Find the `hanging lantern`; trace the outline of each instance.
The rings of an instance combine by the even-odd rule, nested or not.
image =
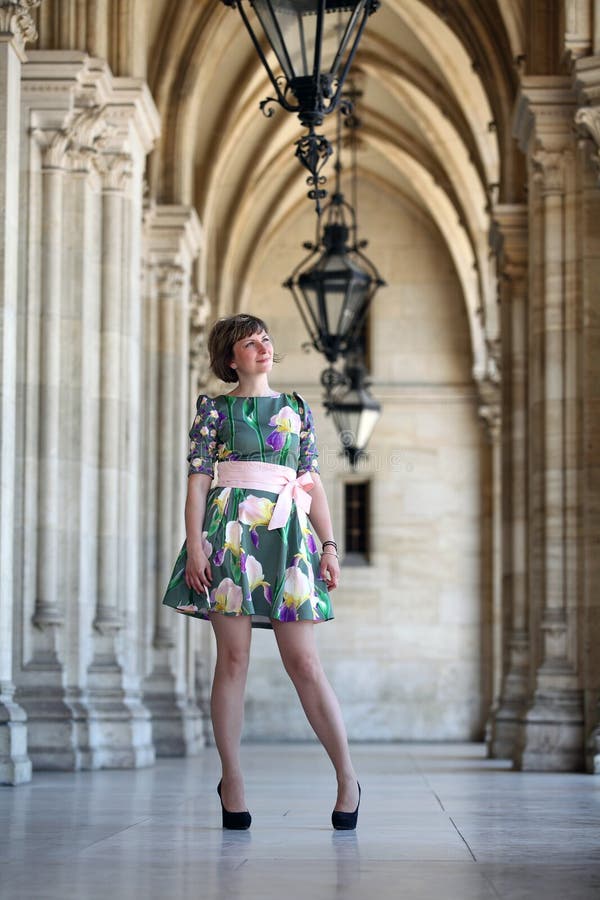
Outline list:
[[[321,169],[333,150],[326,137],[315,133],[315,127],[321,125],[324,117],[335,110],[341,97],[342,89],[368,18],[380,6],[380,0],[222,0],[225,5],[237,8],[275,92],[275,97],[270,97],[260,103],[263,111],[272,103],[277,103],[286,110],[297,113],[303,126],[309,128],[309,133],[296,142],[296,156],[309,173],[310,196],[320,214],[320,202],[326,195]],[[263,49],[266,44],[271,48],[283,72],[283,79],[273,70]],[[255,16],[249,16],[248,7],[252,7]],[[270,107],[266,114],[273,114]]]
[[[352,350],[357,342],[371,302],[378,288],[385,284],[374,266],[361,250],[363,244],[349,243],[356,230],[354,211],[345,201],[341,193],[336,192],[324,212],[324,225],[317,243],[304,245],[312,252],[300,264],[284,284],[291,291],[314,347],[332,363]]]
[[[327,397],[324,404],[327,411],[332,417],[340,438],[343,450],[353,466],[365,454],[365,450],[381,412],[381,406],[368,390],[364,365],[358,361],[346,366],[343,374],[332,368],[323,371],[321,380],[327,391]]]

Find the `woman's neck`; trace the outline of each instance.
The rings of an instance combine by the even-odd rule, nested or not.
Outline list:
[[[277,393],[270,388],[267,378],[263,376],[260,376],[255,379],[251,378],[240,378],[238,385],[234,390],[230,392],[232,395],[252,397],[265,396],[271,396]]]

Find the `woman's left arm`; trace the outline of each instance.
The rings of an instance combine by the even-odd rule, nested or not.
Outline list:
[[[330,511],[324,487],[318,473],[312,471],[311,474],[314,484],[310,492],[311,500],[309,519],[314,528],[321,543],[330,540],[334,540]],[[327,584],[329,589],[334,589],[338,585],[340,574],[340,567],[335,548],[328,545],[321,556],[320,567],[320,574]]]

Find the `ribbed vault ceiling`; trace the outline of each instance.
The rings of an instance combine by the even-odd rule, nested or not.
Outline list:
[[[495,277],[487,248],[491,204],[495,200],[513,201],[519,194],[518,161],[509,128],[516,84],[514,58],[522,47],[520,3],[503,0],[500,10],[495,0],[456,0],[451,5],[437,0],[384,0],[382,7],[368,22],[352,72],[363,94],[359,112],[362,123],[359,177],[388,192],[396,193],[419,205],[433,219],[447,244],[463,289],[472,340],[474,371],[480,377],[487,371],[486,344],[497,337]],[[163,120],[162,138],[151,162],[151,181],[159,201],[193,204],[198,209],[207,237],[207,288],[219,314],[244,304],[244,286],[251,283],[253,272],[281,229],[288,226],[307,201],[303,172],[293,156],[293,145],[302,131],[297,118],[278,109],[270,120],[259,113],[258,102],[270,93],[270,86],[237,13],[219,3],[182,0],[176,4],[165,2],[149,58],[149,80]],[[332,118],[324,127],[331,137],[335,123]]]

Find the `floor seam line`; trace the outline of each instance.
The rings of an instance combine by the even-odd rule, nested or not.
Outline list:
[[[468,850],[473,860],[473,861],[477,862],[477,859],[470,846],[451,816],[448,816],[449,820],[452,824],[461,839],[464,843]]]

